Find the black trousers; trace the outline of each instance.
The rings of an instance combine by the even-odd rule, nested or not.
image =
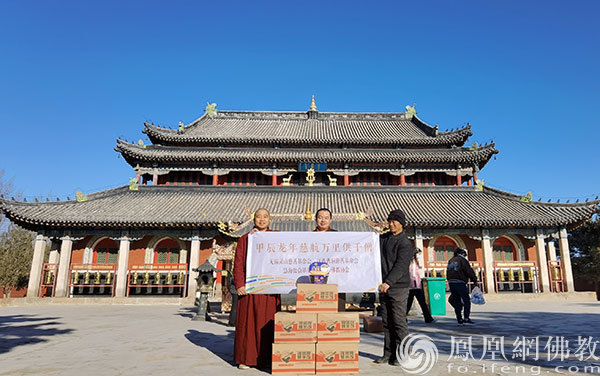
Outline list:
[[[456,315],[457,321],[461,321],[463,317],[462,314],[463,306],[464,308],[464,319],[469,319],[470,317],[471,304],[470,300],[469,291],[466,283],[462,282],[449,282],[450,292],[450,296],[448,302],[453,306]]]
[[[409,293],[407,303],[407,313],[409,312],[412,306],[414,298],[416,298],[420,306],[423,313],[425,323],[429,323],[433,321],[433,318],[427,305],[423,289],[419,288],[420,289],[409,289]]]
[[[236,293],[232,293],[232,304],[230,313],[228,321],[228,326],[235,327],[236,323],[237,316],[237,312],[238,294]]]
[[[408,326],[406,320],[406,311],[409,292],[409,288],[390,288],[386,294],[380,294],[381,312],[384,329],[384,356],[388,357],[392,360],[396,358],[396,352],[397,348],[408,334]]]

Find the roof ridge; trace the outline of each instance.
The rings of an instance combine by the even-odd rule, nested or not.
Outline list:
[[[579,206],[584,207],[592,205],[600,205],[600,199],[595,200],[584,201],[574,202],[566,202],[562,203],[556,202],[531,201],[525,203],[530,204],[549,206],[568,207]],[[505,197],[516,201],[520,201],[520,199],[526,196],[506,191],[496,188],[484,185],[484,192],[497,196],[501,197]]]
[[[375,208],[375,219],[384,219],[389,211],[399,206],[406,209],[411,225],[422,227],[495,228],[521,228],[567,226],[571,228],[580,224],[598,210],[598,201],[571,204],[521,203],[517,201],[518,195],[506,196],[507,193],[487,186],[481,193],[472,186],[441,186],[337,187],[274,187],[156,186],[140,186],[139,191],[131,191],[125,186],[94,193],[86,202],[16,203],[0,199],[0,208],[11,221],[36,231],[69,226],[81,229],[87,227],[100,228],[176,228],[180,229],[216,227],[218,221],[231,220],[235,222],[245,217],[243,213],[244,204],[256,207],[269,203],[276,214],[303,213],[306,199],[315,205],[330,204],[335,212],[345,213],[350,206],[357,212]],[[282,205],[279,196],[295,205]]]
[[[46,205],[57,206],[70,204],[77,203],[77,199],[62,200],[48,201],[23,201],[11,200],[4,198],[0,197],[0,204],[4,202],[6,206],[7,205],[32,206]],[[88,193],[83,193],[90,199],[95,199],[113,196],[117,194],[126,189],[128,189],[129,185],[120,186],[99,191]]]
[[[256,151],[318,151],[318,149],[307,147],[283,147],[275,148],[271,146],[263,147],[256,146],[246,147],[226,146],[222,147],[218,146],[200,146],[194,145],[190,146],[176,145],[165,145],[159,144],[141,145],[125,140],[119,138],[117,141],[117,147],[122,145],[142,151],[145,150],[172,150],[199,151],[204,150],[208,151],[217,150]],[[472,152],[474,153],[491,149],[495,149],[495,142],[479,145],[475,148],[466,146],[462,146],[453,148],[398,148],[394,147],[382,148],[381,147],[367,148],[349,147],[345,148],[333,149],[333,150],[347,151],[372,152],[385,152],[387,151],[417,153],[452,152],[450,151],[461,152]],[[332,149],[328,147],[328,152]]]

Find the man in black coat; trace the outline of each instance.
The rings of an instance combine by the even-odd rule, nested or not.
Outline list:
[[[448,261],[447,272],[447,281],[448,279],[451,294],[449,298],[449,303],[454,307],[458,325],[471,324],[475,324],[470,318],[471,301],[470,301],[469,290],[467,284],[470,280],[476,284],[478,280],[467,258],[467,252],[461,248],[457,248],[454,252],[454,257]],[[462,313],[464,307],[464,318]]]
[[[382,319],[384,328],[384,356],[374,361],[378,363],[386,363],[398,365],[401,359],[396,359],[397,348],[408,334],[406,315],[407,301],[409,293],[409,267],[414,248],[404,231],[406,224],[406,217],[401,209],[391,211],[387,218],[390,232],[380,236],[381,267],[383,283],[379,286]]]

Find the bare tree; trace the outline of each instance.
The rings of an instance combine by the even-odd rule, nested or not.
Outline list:
[[[35,235],[31,232],[10,223],[4,216],[0,214],[0,285],[3,289],[5,297],[9,296],[13,288],[19,288],[24,287],[28,284],[28,279],[33,253],[33,242]],[[5,181],[4,176],[4,170],[0,170],[0,194],[6,196],[13,193],[13,185],[12,181]]]
[[[6,198],[11,194],[13,194],[14,188],[12,179],[8,180],[5,177],[5,170],[0,168],[0,195],[2,195]],[[0,214],[0,233],[5,232],[8,226],[8,222],[2,212]]]

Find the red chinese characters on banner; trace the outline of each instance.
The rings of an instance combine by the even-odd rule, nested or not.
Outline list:
[[[326,262],[329,266],[329,276],[328,283],[336,283],[340,288],[340,292],[362,292],[373,291],[381,281],[380,270],[379,237],[376,233],[338,232],[258,232],[249,237],[249,249],[247,263],[246,288],[251,293],[288,293],[295,288],[296,283],[305,281],[309,274],[308,266],[314,262]]]

